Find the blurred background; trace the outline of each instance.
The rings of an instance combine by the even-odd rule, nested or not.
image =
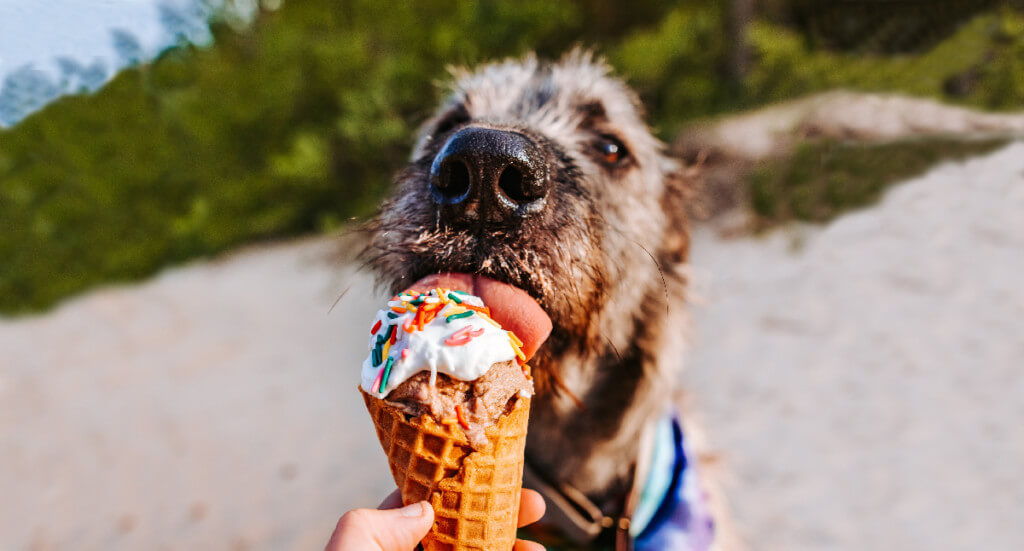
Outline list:
[[[741,529],[753,549],[1024,549],[1024,377],[1024,289],[1024,143],[1024,3],[977,0],[797,0],[374,2],[331,0],[0,0],[0,541],[0,549],[321,549],[341,512],[376,503],[391,487],[384,459],[354,389],[365,327],[379,299],[348,255],[358,244],[344,229],[371,215],[409,153],[415,130],[442,97],[448,68],[533,52],[552,59],[579,43],[600,53],[643,98],[654,133],[700,171],[694,218],[692,320],[692,357],[683,381],[731,475],[728,491]]]

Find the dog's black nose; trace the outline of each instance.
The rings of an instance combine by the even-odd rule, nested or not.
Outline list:
[[[444,217],[450,222],[513,223],[543,209],[549,181],[548,165],[542,150],[524,135],[516,132],[477,127],[467,127],[454,134],[444,145],[432,163],[430,177],[430,190]]]

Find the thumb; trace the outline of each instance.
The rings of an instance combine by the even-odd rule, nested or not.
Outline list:
[[[342,516],[325,551],[412,551],[433,525],[433,508],[425,501],[400,508],[387,510],[355,509]]]

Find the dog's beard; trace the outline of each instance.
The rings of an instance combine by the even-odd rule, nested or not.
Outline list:
[[[424,164],[417,162],[400,175],[395,196],[384,205],[379,216],[367,227],[372,238],[362,256],[364,261],[376,271],[379,284],[390,292],[400,291],[419,279],[432,273],[459,272],[481,275],[518,287],[537,300],[557,326],[578,328],[577,311],[593,307],[590,297],[602,281],[604,255],[600,250],[601,225],[595,223],[594,206],[578,181],[571,179],[564,169],[556,178],[550,196],[551,203],[542,215],[517,225],[483,227],[471,224],[443,224],[427,192],[427,178]]]
[[[544,282],[548,280],[546,269],[541,265],[532,249],[521,246],[521,241],[500,231],[486,237],[465,231],[437,227],[418,232],[412,239],[404,240],[388,245],[388,254],[399,256],[399,261],[406,270],[389,283],[394,291],[431,273],[462,272],[486,276],[519,287],[542,303],[547,298],[543,292]]]

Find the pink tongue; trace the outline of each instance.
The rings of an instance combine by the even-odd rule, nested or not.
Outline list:
[[[486,306],[490,308],[492,317],[506,329],[513,332],[523,343],[522,351],[530,359],[552,330],[552,322],[537,302],[524,291],[513,286],[485,277],[462,273],[443,273],[426,276],[412,285],[410,289],[424,291],[435,287],[450,288],[464,291],[480,297]]]

